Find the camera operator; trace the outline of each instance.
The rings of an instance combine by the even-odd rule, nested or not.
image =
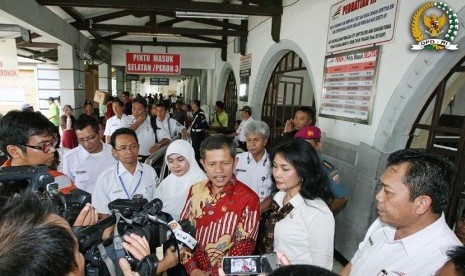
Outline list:
[[[51,212],[51,205],[43,204],[34,193],[27,192],[20,197],[1,198],[0,203],[0,275],[72,275],[84,275],[84,258],[78,249],[78,245],[69,225],[64,219]],[[142,259],[149,254],[147,240],[131,233],[131,236],[125,236],[124,248],[130,252],[137,259]],[[169,248],[164,259],[158,263],[157,274],[177,264],[178,258],[173,248]],[[122,259],[120,263],[125,276],[138,275],[132,272],[127,261]]]
[[[32,112],[10,111],[4,116],[0,122],[0,148],[9,158],[3,165],[3,167],[18,166],[36,166],[40,164],[44,164],[50,166],[54,160],[54,155],[58,142],[57,135],[57,129],[46,117],[39,113]],[[73,226],[85,226],[95,224],[97,220],[97,211],[88,203],[81,211]],[[53,176],[58,184],[62,193],[66,194],[75,188],[74,183],[65,175],[59,172],[53,170],[49,170],[49,174]]]

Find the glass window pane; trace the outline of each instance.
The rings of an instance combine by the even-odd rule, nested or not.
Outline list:
[[[444,96],[441,107],[441,115],[439,121],[439,125],[444,126],[461,129],[462,128],[465,115],[465,72],[456,72],[447,80],[446,87]]]

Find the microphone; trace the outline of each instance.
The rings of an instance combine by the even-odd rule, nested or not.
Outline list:
[[[195,228],[190,222],[189,220],[185,219],[178,222],[175,220],[170,221],[168,224],[173,231],[180,247],[180,248],[184,245],[188,247],[192,250],[194,249],[197,243],[197,241],[195,238],[196,229]]]

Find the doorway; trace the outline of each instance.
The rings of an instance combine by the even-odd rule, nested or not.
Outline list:
[[[228,115],[228,128],[232,129],[234,128],[234,124],[236,120],[237,106],[238,106],[237,99],[237,90],[236,81],[233,72],[231,71],[228,77],[225,89],[224,101],[225,107],[225,111]]]
[[[293,118],[294,113],[297,108],[303,105],[311,106],[315,107],[315,100],[312,92],[304,93],[304,91],[312,91],[304,86],[309,86],[306,69],[300,57],[295,52],[291,51],[283,56],[276,66],[269,80],[262,106],[262,120],[268,124],[270,128],[270,134],[269,143],[271,144],[276,138],[280,136],[283,131],[286,120]]]
[[[457,169],[449,197],[448,205],[446,211],[446,219],[450,227],[455,224],[455,222],[461,215],[462,211],[465,206],[464,188],[465,176],[465,104],[465,57],[463,57],[452,69],[438,85],[423,107],[410,132],[407,148],[423,148],[433,153],[446,157],[453,162]]]

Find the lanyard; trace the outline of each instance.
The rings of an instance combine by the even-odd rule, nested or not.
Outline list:
[[[132,199],[132,198],[137,190],[140,184],[142,179],[143,171],[141,171],[140,178],[134,190],[130,196],[126,188],[123,180],[119,173],[119,161],[117,164],[117,172],[119,179],[121,185],[127,196],[129,200]]]

